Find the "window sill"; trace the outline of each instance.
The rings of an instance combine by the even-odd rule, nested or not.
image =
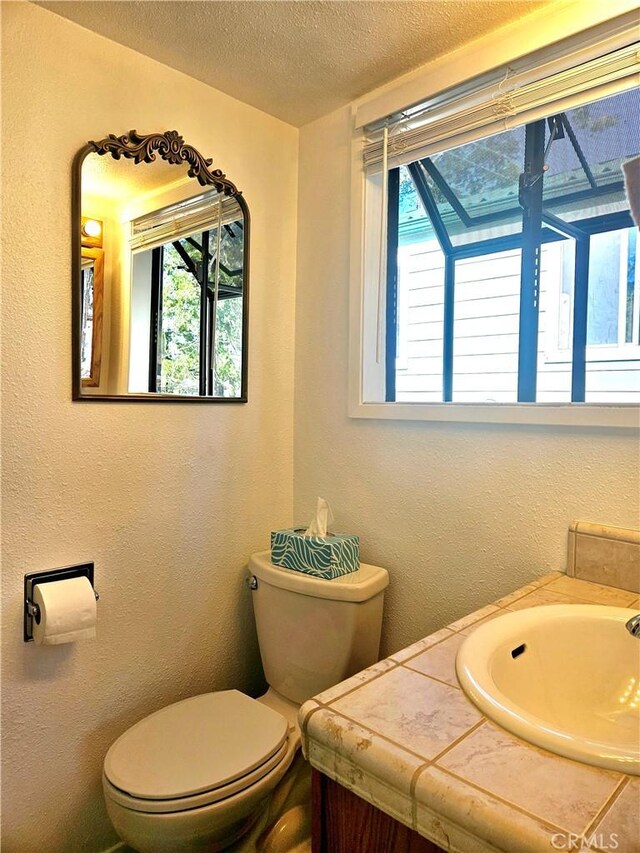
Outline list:
[[[416,403],[356,403],[350,405],[349,417],[390,420],[538,425],[577,427],[610,427],[640,430],[640,407],[632,404],[607,406],[594,404],[498,404],[454,403],[438,404]]]

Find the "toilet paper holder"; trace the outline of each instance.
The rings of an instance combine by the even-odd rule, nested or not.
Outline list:
[[[24,575],[24,642],[33,641],[33,622],[40,623],[40,608],[33,602],[33,591],[35,586],[39,584],[64,580],[79,577],[87,577],[94,590],[95,599],[99,600],[99,595],[94,586],[94,562],[81,564],[37,572],[32,572]]]

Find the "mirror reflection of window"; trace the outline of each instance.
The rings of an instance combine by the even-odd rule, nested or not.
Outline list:
[[[213,192],[151,213],[132,221],[132,342],[128,391],[194,396],[237,397],[241,395],[244,270],[244,222],[237,202]]]
[[[80,329],[80,372],[82,387],[95,389],[100,386],[102,360],[102,352],[104,269],[104,253],[102,249],[83,246],[81,256],[81,283],[82,309]]]
[[[225,396],[233,396],[238,394],[241,383],[241,353],[243,302],[243,252],[244,244],[242,219],[223,224],[221,229],[220,260],[218,275],[218,297],[216,303],[213,374],[212,378],[215,388],[214,393]],[[210,269],[210,279],[216,281],[216,259],[212,257]]]
[[[202,262],[195,257],[196,251],[185,238],[152,250],[161,268],[160,296],[156,321],[158,326],[157,347],[154,376],[150,378],[149,390],[175,394],[199,394],[201,288],[198,273]],[[154,331],[154,314],[150,314],[151,335]],[[203,235],[196,235],[192,240],[201,239]],[[180,253],[184,254],[186,263]]]
[[[93,342],[94,278],[94,260],[82,258],[82,307],[83,305],[81,332],[81,378],[85,380],[91,377]]]

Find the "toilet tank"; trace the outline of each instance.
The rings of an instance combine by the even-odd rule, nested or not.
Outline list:
[[[248,569],[254,578],[252,597],[261,657],[267,681],[274,690],[291,701],[301,704],[309,698],[378,661],[384,594],[389,581],[387,569],[361,564],[359,570],[328,581],[273,565],[270,560],[270,551],[252,555]]]

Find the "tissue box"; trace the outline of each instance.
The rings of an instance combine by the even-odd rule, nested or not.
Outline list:
[[[359,539],[356,535],[338,534],[329,534],[325,536],[304,536],[304,528],[275,531],[271,533],[271,559],[273,564],[324,579],[331,579],[359,570]]]

